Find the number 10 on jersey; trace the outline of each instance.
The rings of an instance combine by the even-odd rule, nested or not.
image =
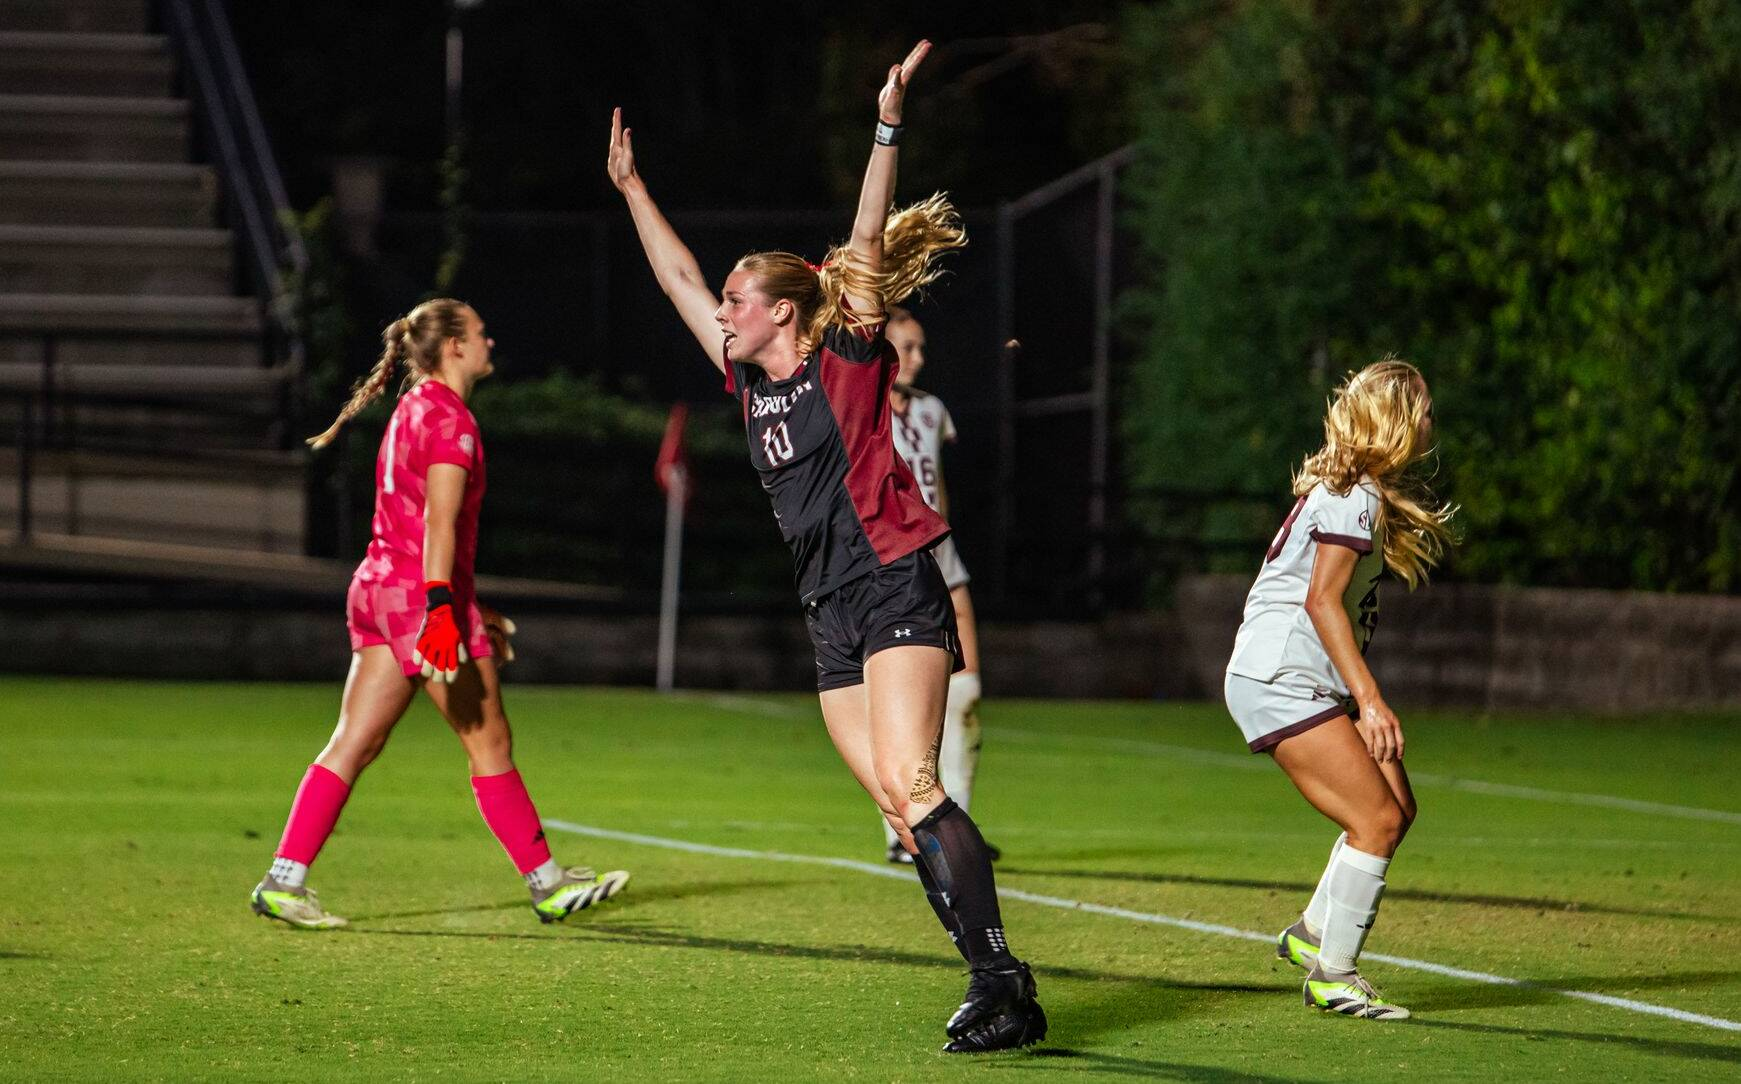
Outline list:
[[[790,461],[794,454],[794,448],[785,421],[775,426],[763,431],[762,440],[765,455],[770,464]]]

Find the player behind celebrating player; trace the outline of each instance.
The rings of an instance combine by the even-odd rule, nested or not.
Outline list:
[[[837,750],[911,851],[936,914],[972,967],[966,998],[946,1025],[951,1053],[1019,1047],[1044,1037],[1045,1025],[1029,970],[1007,947],[987,848],[975,824],[937,782],[937,760],[949,675],[958,662],[954,613],[931,549],[949,528],[923,501],[892,444],[887,396],[897,368],[882,332],[886,303],[903,299],[934,277],[933,257],[966,241],[952,208],[939,196],[890,215],[904,88],[930,46],[924,41],[890,71],[878,99],[880,119],[849,240],[818,268],[789,253],[762,252],[743,257],[725,279],[722,299],[709,289],[696,261],[656,206],[635,167],[630,133],[614,114],[607,166],[610,178],[624,196],[658,282],[742,405],[752,460],[795,560],[797,583],[816,654],[822,715]]]
[[[1387,358],[1351,375],[1329,404],[1323,447],[1305,460],[1293,483],[1297,502],[1278,533],[1249,594],[1225,680],[1226,704],[1254,752],[1269,752],[1309,802],[1343,829],[1303,917],[1278,936],[1277,956],[1309,970],[1302,989],[1306,1005],[1365,1019],[1406,1019],[1408,1010],[1382,1000],[1357,970],[1358,956],[1377,913],[1389,862],[1417,812],[1403,759],[1403,731],[1362,657],[1376,625],[1379,580],[1387,566],[1412,588],[1422,581],[1449,541],[1450,509],[1407,478],[1407,470],[1432,448],[1432,399],[1421,373],[1403,361]]]
[[[889,393],[894,445],[915,478],[925,503],[949,520],[948,495],[942,471],[941,445],[958,439],[953,420],[940,399],[914,386],[925,361],[926,338],[922,325],[909,310],[891,304],[885,332],[898,360],[898,372]],[[964,668],[950,676],[938,766],[945,791],[964,810],[969,810],[983,736],[976,709],[981,693],[977,627],[968,583],[970,579],[951,534],[931,549],[951,596]],[[891,823],[883,821],[889,862],[911,864],[914,859],[902,845]],[[997,847],[986,844],[992,861],[1000,857]]]
[[[483,818],[524,877],[540,920],[553,922],[619,892],[630,878],[624,870],[598,875],[588,868],[563,869],[552,859],[538,816],[512,759],[510,726],[502,707],[495,654],[512,659],[506,638],[513,626],[475,601],[473,575],[479,510],[485,487],[484,455],[477,423],[465,404],[476,382],[491,373],[492,344],[477,313],[459,301],[440,299],[425,302],[384,329],[384,352],[328,430],[308,442],[318,449],[331,441],[343,425],[382,394],[402,363],[409,389],[400,396],[383,437],[376,465],[376,502],[370,546],[351,583],[347,603],[352,659],[335,732],[300,782],[272,867],[251,895],[254,912],[305,928],[343,927],[347,921],[326,912],[304,882],[309,868],[332,831],[359,775],[375,759],[421,685],[460,739],[468,760],[473,791]]]

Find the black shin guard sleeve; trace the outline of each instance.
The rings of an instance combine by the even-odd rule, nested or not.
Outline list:
[[[919,850],[918,859],[925,863],[941,895],[960,923],[963,949],[974,963],[984,952],[973,951],[979,946],[999,957],[1007,955],[989,852],[976,825],[966,812],[947,799],[911,829]],[[997,931],[995,938],[986,935],[986,931]]]
[[[949,935],[952,942],[966,960],[967,950],[963,940],[963,931],[959,919],[932,873],[929,864],[922,853],[915,857],[914,866],[927,895],[927,899],[939,920]]]

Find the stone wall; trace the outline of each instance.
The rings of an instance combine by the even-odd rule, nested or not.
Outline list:
[[[1741,707],[1741,598],[1441,585],[1411,595],[1389,584],[1370,661],[1389,698],[1398,703],[1480,709],[1551,708],[1619,712],[1719,706]],[[201,679],[341,680],[350,653],[339,602],[327,598],[174,602],[175,594],[114,606],[99,591],[52,598],[33,591],[29,605],[0,605],[0,641],[9,645],[0,665],[13,672]],[[1099,622],[990,622],[981,630],[988,696],[1216,698],[1248,584],[1242,577],[1199,577],[1182,584],[1172,612],[1118,616]],[[505,597],[500,603],[520,624],[513,681],[650,685],[655,664],[656,620],[650,615],[589,612],[584,605],[537,605],[516,612]],[[791,613],[686,617],[681,626],[677,681],[686,688],[813,689],[814,663],[796,607]]]
[[[1389,699],[1402,703],[1477,708],[1577,709],[1614,713],[1719,706],[1741,708],[1741,597],[1439,584],[1411,594],[1392,582],[1385,587],[1378,630],[1368,658]],[[1185,583],[1179,593],[1177,610],[1198,689],[1218,688],[1249,583],[1242,577],[1198,577]]]

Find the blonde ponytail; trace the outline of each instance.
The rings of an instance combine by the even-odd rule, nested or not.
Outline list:
[[[415,374],[428,375],[439,369],[441,343],[448,338],[463,338],[466,332],[465,317],[468,307],[458,300],[439,298],[420,304],[405,316],[396,319],[382,331],[383,349],[371,372],[354,384],[349,398],[332,424],[322,433],[305,441],[312,448],[318,450],[330,444],[344,426],[383,394],[396,369],[403,364],[407,381]]]
[[[847,244],[834,246],[819,267],[787,252],[757,252],[744,256],[736,266],[755,274],[759,291],[772,300],[789,299],[799,312],[798,348],[801,355],[814,349],[829,326],[861,330],[883,322],[887,306],[902,302],[943,273],[935,261],[943,252],[965,246],[968,238],[959,216],[944,194],[940,193],[891,214],[886,221],[881,271],[872,271]],[[848,296],[872,301],[865,312],[849,306]]]

